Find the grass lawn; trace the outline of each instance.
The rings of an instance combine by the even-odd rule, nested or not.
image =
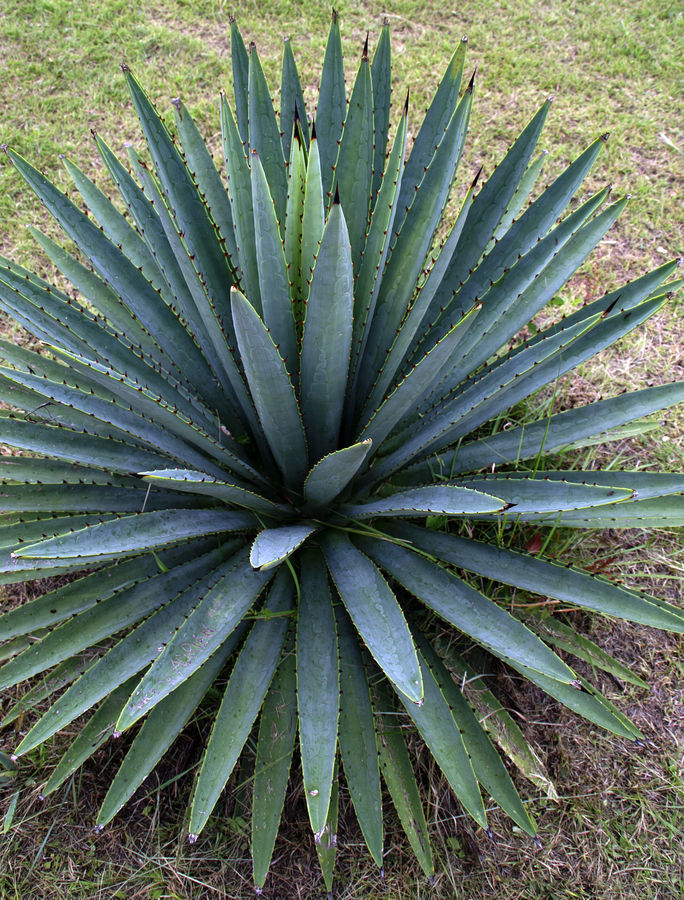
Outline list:
[[[465,1],[453,6],[432,0],[339,3],[349,82],[368,29],[372,48],[384,16],[392,26],[395,113],[410,87],[413,126],[418,125],[456,43],[467,33],[469,69],[477,68],[474,111],[455,199],[481,165],[487,174],[547,96],[555,97],[542,146],[549,151],[542,181],[548,183],[601,132],[611,137],[586,187],[587,193],[611,182],[616,196],[632,194],[626,213],[558,298],[558,314],[684,253],[684,11],[675,0]],[[426,882],[397,823],[388,818],[384,879],[366,854],[347,796],[342,796],[337,898],[496,898],[540,900],[673,900],[684,895],[684,687],[682,639],[574,612],[572,623],[652,685],[647,691],[595,672],[599,685],[651,740],[647,747],[632,746],[599,731],[511,675],[496,675],[496,686],[555,784],[557,802],[540,783],[517,781],[540,827],[540,848],[493,810],[491,841],[465,817],[424,751],[416,750],[438,869],[432,886]],[[70,182],[58,155],[65,154],[104,186],[90,129],[98,131],[116,152],[141,141],[118,63],[125,60],[165,114],[180,94],[219,158],[218,90],[230,90],[229,14],[237,15],[245,40],[255,39],[273,91],[278,87],[282,37],[291,38],[309,101],[315,94],[331,10],[315,0],[225,3],[221,0],[137,0],[5,0],[0,11],[0,141],[11,145],[66,190]],[[111,742],[59,792],[42,802],[37,789],[68,744],[64,735],[22,763],[20,793],[0,785],[0,899],[239,898],[252,896],[245,790],[227,797],[193,848],[185,841],[184,819],[194,765],[209,721],[198,717],[116,820],[97,836],[91,826],[125,741]],[[556,387],[563,404],[577,404],[630,389],[684,378],[682,299],[675,297],[666,312]],[[594,570],[681,604],[684,567],[681,533],[650,537],[631,531],[586,536],[558,550]],[[324,895],[299,787],[288,795],[282,834],[264,895],[270,898],[310,898]],[[0,252],[48,277],[55,275],[24,227],[31,222],[58,238],[57,228],[4,159],[0,157]],[[595,462],[683,471],[684,416],[673,411],[658,431],[610,446]],[[9,750],[20,739],[11,729],[0,736],[0,749]],[[33,588],[9,588],[5,600],[14,604]],[[21,340],[19,332],[3,320],[2,332]],[[521,595],[500,599],[524,605]]]

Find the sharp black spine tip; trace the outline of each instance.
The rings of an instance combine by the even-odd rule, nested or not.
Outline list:
[[[332,10],[331,19],[333,24],[337,23],[338,19],[338,12],[333,6]]]
[[[121,71],[125,73],[126,73],[130,72],[130,68],[126,62],[122,61],[120,64]]]
[[[469,94],[473,92],[475,76],[476,76],[477,68],[473,71],[473,73],[470,80],[466,90]]]
[[[310,138],[312,141],[316,139],[316,127],[315,120],[312,121],[311,132],[311,136]]]
[[[369,32],[367,31],[365,40],[362,52],[362,61],[368,61],[368,56],[369,36]]]
[[[333,201],[333,205],[339,205],[340,203],[339,191],[339,187],[336,183],[335,190],[335,192]]]

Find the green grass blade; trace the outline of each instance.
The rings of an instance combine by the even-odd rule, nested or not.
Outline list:
[[[383,831],[382,804],[377,739],[367,675],[359,648],[357,634],[347,616],[338,608],[337,619],[340,665],[340,703],[339,744],[347,784],[359,824],[369,851],[377,866],[381,868],[383,864]]]
[[[352,544],[343,532],[328,531],[322,535],[321,540],[327,564],[338,592],[357,630],[368,649],[393,685],[413,703],[421,703],[423,696],[421,675],[413,640],[405,618],[394,594],[375,564]]]
[[[252,627],[233,669],[212,729],[201,765],[191,804],[189,830],[191,842],[204,827],[235,765],[261,707],[279,661],[289,623],[287,614],[294,607],[294,590],[289,573],[283,571],[277,576],[264,607],[264,613],[270,613],[270,617],[259,619]]]
[[[284,362],[263,321],[244,295],[234,289],[232,297],[232,310],[238,344],[252,398],[270,448],[277,463],[288,483],[298,488],[306,475],[307,469],[307,447],[302,420],[291,380]]]
[[[495,655],[507,662],[524,664],[552,679],[568,684],[575,680],[575,674],[528,629],[502,608],[459,578],[410,549],[384,540],[364,538],[358,541],[372,559],[423,603],[444,619],[485,647]],[[407,526],[397,525],[387,530],[392,535],[403,539]]]
[[[327,820],[334,777],[337,747],[340,683],[336,626],[326,567],[319,551],[306,550],[301,553],[301,591],[297,627],[297,696],[303,785],[311,827],[318,842],[322,839]]]
[[[335,202],[330,213],[318,254],[306,310],[301,355],[301,396],[302,414],[313,460],[318,460],[337,447],[347,382],[351,348],[353,313],[353,274],[349,240],[344,214],[339,203]]]
[[[262,889],[269,869],[284,804],[297,730],[295,656],[293,652],[284,656],[275,674],[264,703],[261,716],[254,769],[252,818],[252,840],[253,878],[256,888]]]

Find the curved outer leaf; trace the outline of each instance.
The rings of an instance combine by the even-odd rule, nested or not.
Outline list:
[[[506,757],[511,760],[522,773],[551,800],[559,800],[554,784],[550,779],[542,762],[530,746],[518,725],[492,692],[487,689],[485,680],[471,669],[450,645],[449,647],[440,646],[440,650],[454,676],[462,685],[461,689],[465,695],[477,718],[479,724],[497,743]]]
[[[575,528],[626,528],[651,527],[681,527],[684,523],[684,494],[641,500],[637,499],[624,501],[618,505],[606,504],[598,510],[581,510],[564,512],[558,515],[521,514],[521,519]]]
[[[252,204],[251,179],[249,164],[233,113],[223,93],[220,106],[221,114],[221,126],[228,186],[239,264],[240,284],[257,310],[261,312],[258,269],[255,247],[254,216]]]
[[[489,241],[525,170],[534,151],[548,113],[550,101],[546,101],[529,123],[476,196],[470,209],[458,243],[454,249],[441,289],[437,293],[435,300],[439,310],[447,307],[453,296],[468,279],[471,272],[476,268],[482,252]],[[456,301],[463,310],[469,308],[469,303]]]
[[[329,530],[320,537],[324,553],[335,586],[357,630],[368,649],[393,685],[413,703],[420,703],[423,697],[421,674],[412,637],[402,611],[393,592],[373,562],[353,545],[344,533]]]
[[[99,569],[96,573],[82,577],[63,586],[49,591],[3,613],[0,630],[0,640],[5,641],[19,635],[32,633],[38,629],[56,624],[106,599],[114,593],[129,587],[144,579],[159,573],[158,565],[154,558],[147,556]]]
[[[531,611],[526,617],[527,624],[551,644],[564,650],[596,667],[608,672],[618,678],[645,690],[648,686],[643,680],[592,641],[577,632],[562,621],[550,615],[539,614]]]
[[[434,554],[449,564],[510,585],[605,614],[656,627],[681,631],[681,612],[673,606],[671,614],[666,607],[656,606],[652,598],[611,583],[596,576],[568,566],[483,542],[426,530],[402,522],[392,529],[393,534],[420,549]]]
[[[316,112],[316,131],[320,156],[321,174],[324,196],[330,195],[334,169],[338,153],[338,145],[347,111],[340,28],[337,19],[337,14],[334,9],[328,38],[320,82],[318,101]]]
[[[249,143],[250,153],[257,152],[263,165],[275,209],[277,222],[284,232],[287,191],[287,181],[286,166],[281,137],[269,90],[258,55],[255,44],[251,43],[249,49],[249,83],[248,87],[249,105]]]
[[[225,241],[225,249],[230,267],[236,268],[237,257],[231,209],[227,193],[204,141],[195,123],[182,101],[176,99],[173,103],[175,110],[175,122],[183,153],[187,167],[196,183],[200,193],[205,199],[208,212],[218,230],[221,246]]]
[[[255,623],[248,636],[233,669],[212,729],[201,765],[191,804],[189,831],[191,841],[203,829],[235,765],[260,709],[279,660],[288,627],[288,613],[294,605],[294,592],[289,573],[282,571],[276,578],[264,608],[264,613],[269,615]]]
[[[338,772],[336,763],[327,819],[323,831],[315,845],[318,859],[326,889],[330,895],[333,888],[333,878],[337,847],[337,835],[339,804],[339,795]]]
[[[290,285],[275,207],[263,167],[256,150],[251,150],[251,175],[254,222],[255,244],[263,320],[292,377],[296,379],[298,358],[292,303],[290,297]],[[285,231],[285,219],[283,213],[282,228]]]
[[[359,364],[362,368],[359,388],[365,398],[381,370],[392,341],[404,318],[447,199],[464,145],[472,102],[472,88],[468,88],[453,115],[413,198],[395,243],[389,253],[372,319],[368,326],[368,338],[366,352]],[[401,185],[403,190],[409,182],[405,169]],[[397,202],[402,210],[401,198]]]
[[[584,224],[610,193],[607,188],[597,194],[568,216],[497,281],[484,295],[482,312],[478,317],[477,337],[470,331],[460,348],[461,358],[449,375],[452,385],[469,375],[517,334],[520,329],[543,307],[547,304],[586,258],[613,224],[626,205],[626,198],[618,201]]]
[[[70,429],[58,424],[39,424],[20,418],[14,413],[0,414],[0,442],[13,447],[76,463],[97,466],[113,472],[127,474],[132,471],[168,466],[171,461],[169,456],[110,437],[101,437]]]
[[[380,766],[384,780],[402,825],[420,865],[427,877],[434,875],[434,866],[427,825],[419,791],[416,782],[406,745],[395,709],[395,704],[385,683],[375,686],[374,706],[378,720],[378,746]]]
[[[342,417],[351,350],[353,311],[353,275],[349,241],[344,214],[339,203],[334,202],[323,236],[317,258],[307,305],[301,354],[301,396],[302,414],[313,459],[317,460],[336,448]]]
[[[353,412],[352,405],[363,399],[356,396],[356,384],[358,380],[358,361],[363,355],[367,339],[368,324],[372,319],[390,244],[397,210],[396,200],[403,174],[409,105],[405,105],[389,159],[383,174],[378,195],[373,208],[364,251],[358,271],[355,287],[355,311],[353,327],[353,342],[352,371],[354,375],[354,390],[349,398],[350,406],[349,413]]]
[[[169,488],[174,491],[188,492],[194,495],[214,497],[232,505],[243,507],[256,512],[273,515],[287,511],[287,507],[267,499],[237,484],[218,480],[202,472],[183,469],[164,469],[137,473],[145,481],[152,484]]]
[[[340,665],[340,708],[339,741],[345,775],[356,815],[370,853],[378,867],[383,866],[383,831],[382,806],[377,739],[367,675],[359,648],[357,635],[351,622],[337,607],[337,623]]]
[[[319,551],[304,550],[301,555],[301,590],[297,626],[297,696],[303,784],[311,827],[318,842],[323,835],[329,811],[336,759],[340,688],[336,626],[326,567]]]
[[[201,362],[195,344],[175,315],[131,262],[108,240],[95,223],[86,217],[71,201],[17,154],[9,149],[7,152],[18,171],[58,220],[67,233],[119,295],[125,304],[153,337],[163,351],[167,364],[176,367],[181,371],[196,371]],[[209,380],[213,377],[207,368],[206,376]]]
[[[70,534],[53,538],[23,547],[14,552],[14,556],[30,558],[51,559],[76,558],[86,563],[91,556],[101,560],[134,553],[148,552],[153,549],[192,538],[224,532],[238,531],[254,527],[254,519],[249,513],[206,510],[195,510],[191,517],[186,510],[169,510],[132,515],[80,529]]]
[[[188,168],[149,99],[129,70],[125,69],[126,79],[156,168],[159,174],[159,184],[194,265],[214,307],[220,310],[227,306],[229,288],[233,280],[228,259],[225,255],[216,233],[215,225],[208,211],[206,198],[200,193]]]
[[[152,490],[148,496],[144,489],[118,486],[108,486],[95,484],[81,485],[69,485],[66,491],[63,485],[53,484],[25,484],[21,485],[0,485],[0,512],[15,510],[26,512],[45,510],[56,512],[109,512],[136,513],[146,509],[150,510],[206,507],[213,505],[202,500],[198,501],[188,497],[178,498],[167,492]]]
[[[593,483],[592,473],[583,473],[586,480],[578,483],[574,480],[547,480],[541,475],[533,472],[526,476],[509,478],[506,474],[494,476],[472,476],[459,480],[459,485],[476,490],[493,492],[505,502],[512,505],[511,516],[532,515],[587,508],[629,500],[635,494],[631,489]]]
[[[247,558],[247,547],[232,556],[233,567],[203,597],[159,655],[131,696],[117,723],[117,730],[122,731],[128,728],[197,670],[227,639],[236,640],[235,630],[261,593],[271,577],[270,573],[265,575],[250,568]]]
[[[385,19],[375,50],[371,66],[371,75],[373,94],[373,119],[374,141],[373,176],[371,199],[372,206],[379,190],[384,169],[389,130],[391,93],[392,89],[390,31],[388,21]]]
[[[296,523],[296,524],[264,529],[256,537],[252,545],[250,553],[250,563],[256,569],[267,569],[282,562],[290,556],[317,530],[318,526],[312,523]]]
[[[352,518],[364,519],[379,516],[404,516],[409,515],[424,516],[428,514],[463,515],[501,511],[506,508],[506,501],[488,493],[457,486],[448,486],[430,485],[390,495],[382,499],[363,503],[344,505],[339,508],[339,512]]]
[[[568,684],[575,681],[575,674],[528,629],[503,609],[454,575],[410,549],[388,541],[359,537],[358,542],[375,562],[433,611],[484,646],[492,653],[512,665],[522,664],[542,673],[548,678]],[[400,529],[392,527],[387,530],[393,535]]]
[[[55,768],[47,782],[42,789],[42,794],[46,796],[53,792],[107,741],[113,734],[116,718],[134,684],[135,679],[131,679],[111,692],[94,713],[64,754]]]
[[[280,103],[280,129],[284,160],[290,159],[292,137],[296,118],[301,126],[306,148],[309,146],[309,130],[305,103],[303,96],[301,83],[290,41],[286,38],[283,44],[283,54]]]
[[[55,628],[40,641],[2,667],[0,679],[1,689],[26,679],[74,655],[84,649],[142,619],[163,604],[167,599],[186,589],[203,574],[206,560],[201,558],[191,560],[108,597],[104,600]],[[21,753],[35,745],[31,734],[22,741]]]
[[[364,50],[350,99],[342,134],[335,171],[335,183],[348,227],[354,273],[358,274],[366,238],[371,199],[374,148],[373,97],[370,67],[366,46]]]
[[[378,448],[395,427],[399,426],[408,412],[414,410],[430,393],[445,369],[449,369],[455,348],[459,346],[464,335],[478,318],[479,308],[474,308],[461,318],[451,331],[432,348],[425,355],[408,373],[392,391],[382,401],[382,394],[372,393],[367,409],[370,416],[359,436],[372,438]],[[383,392],[387,385],[381,379],[377,384]],[[376,410],[373,405],[376,399],[381,404]]]
[[[189,678],[150,712],[122,762],[109,788],[98,813],[96,827],[106,825],[131,797],[176,739],[225,664],[232,647],[228,641]]]
[[[457,106],[465,58],[467,41],[464,37],[454,52],[415,139],[406,166],[404,182],[399,193],[398,207],[402,221],[406,208],[411,205],[416,187],[421,183],[426,169],[430,166],[441,141]]]
[[[527,834],[534,836],[536,829],[526,810],[514,785],[499,755],[492,745],[456,683],[438,655],[426,640],[420,640],[420,646],[425,662],[428,666],[450,710],[464,744],[477,779],[489,793],[494,800]]]
[[[328,505],[343,491],[362,467],[368,456],[372,443],[371,439],[363,441],[335,451],[325,456],[311,469],[304,483],[304,495],[306,500],[311,506],[320,508]]]
[[[409,467],[397,476],[397,480],[413,483],[438,475],[452,477],[457,474],[494,465],[516,464],[522,459],[533,457],[543,451],[551,452],[621,426],[626,423],[674,405],[684,400],[684,380],[668,384],[660,385],[602,400],[550,416],[535,422],[501,431],[491,436],[463,444],[455,451],[436,455]]]
[[[233,77],[234,94],[240,138],[245,145],[249,149],[249,115],[248,94],[249,72],[249,56],[235,19],[231,17],[230,26],[230,47]]]
[[[551,696],[567,707],[590,721],[623,738],[630,740],[643,740],[643,734],[611,703],[589,685],[584,679],[580,679],[579,688],[556,681],[518,664],[510,663],[516,670]]]
[[[254,770],[252,821],[252,853],[254,882],[257,888],[262,888],[268,872],[284,803],[291,765],[297,728],[295,654],[286,652],[275,674],[264,703],[261,715]]]
[[[77,654],[54,667],[49,676],[45,676],[32,688],[22,695],[18,701],[9,709],[0,722],[0,728],[4,728],[29,712],[45,700],[53,693],[59,690],[72,682],[86,670],[92,661],[86,654]]]
[[[247,299],[238,291],[234,290],[232,294],[232,309],[237,339],[250,391],[269,445],[279,467],[290,484],[299,487],[307,472],[307,448],[302,422],[293,388],[286,367],[265,325]]]
[[[465,746],[463,736],[435,679],[420,650],[419,657],[425,694],[423,703],[419,705],[410,703],[400,696],[402,702],[457,797],[476,822],[484,828],[487,827],[486,814],[468,750]]]
[[[101,657],[58,699],[29,732],[23,742],[28,749],[39,745],[91,707],[115,687],[134,676],[151,663],[207,590],[218,580],[229,565],[217,566],[222,554],[215,551],[202,559],[202,567],[189,570],[194,577],[192,582],[178,590],[178,584],[169,586],[168,592],[157,605],[161,607]]]

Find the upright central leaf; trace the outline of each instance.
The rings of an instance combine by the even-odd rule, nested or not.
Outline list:
[[[353,313],[353,276],[349,237],[340,202],[334,202],[317,257],[306,313],[301,358],[301,394],[302,412],[313,460],[319,459],[336,448],[337,444],[346,389],[351,349]]]

